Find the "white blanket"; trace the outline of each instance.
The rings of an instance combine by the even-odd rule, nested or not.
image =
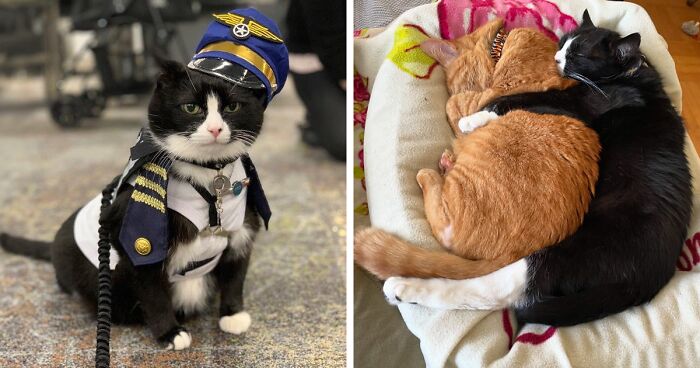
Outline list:
[[[666,45],[645,11],[635,4],[594,0],[565,1],[483,0],[446,0],[408,10],[381,32],[359,32],[354,44],[356,80],[367,86],[370,99],[355,105],[356,121],[366,122],[364,137],[364,170],[356,169],[357,177],[365,180],[371,225],[384,229],[424,247],[440,248],[432,236],[424,215],[421,193],[415,181],[415,174],[421,168],[435,166],[441,152],[450,145],[452,135],[445,116],[446,91],[443,71],[414,46],[426,37],[454,38],[496,15],[504,16],[512,25],[528,24],[549,30],[554,39],[576,25],[568,23],[567,15],[578,21],[587,7],[594,24],[615,30],[624,35],[634,32],[641,33],[643,52],[662,75],[665,89],[679,111],[681,106],[681,91],[674,64]],[[690,367],[700,363],[700,268],[700,223],[699,160],[688,138],[687,153],[695,181],[694,214],[690,233],[676,275],[651,303],[595,322],[567,328],[552,328],[540,325],[526,325],[519,331],[511,312],[505,311],[482,312],[434,310],[416,305],[403,305],[399,307],[408,328],[418,338],[427,366],[492,367]],[[485,5],[477,9],[472,3]]]

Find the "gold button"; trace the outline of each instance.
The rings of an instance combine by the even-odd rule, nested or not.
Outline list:
[[[141,237],[136,240],[134,244],[134,247],[137,253],[143,256],[148,255],[151,251],[151,245],[149,240],[145,238]]]

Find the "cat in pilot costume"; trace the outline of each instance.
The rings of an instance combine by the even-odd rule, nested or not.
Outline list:
[[[214,298],[216,292],[220,292],[219,327],[226,332],[240,335],[250,327],[251,319],[243,304],[243,287],[254,239],[262,224],[267,228],[271,213],[256,170],[247,152],[261,131],[264,109],[284,85],[288,70],[288,54],[276,23],[254,9],[240,9],[215,15],[187,66],[171,61],[160,61],[161,70],[148,110],[148,123],[139,134],[123,174],[115,180],[113,199],[101,214],[102,194],[98,195],[66,220],[50,244],[3,234],[0,243],[8,251],[51,260],[54,265],[59,286],[66,292],[77,292],[95,305],[98,291],[98,229],[101,225],[108,231],[111,244],[110,263],[112,282],[112,320],[117,323],[145,323],[157,339],[170,349],[180,350],[190,346],[193,337],[180,323],[186,317],[203,311]]]

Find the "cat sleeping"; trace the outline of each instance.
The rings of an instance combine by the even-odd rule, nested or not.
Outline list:
[[[663,90],[660,76],[640,52],[640,35],[636,33],[623,37],[613,31],[595,26],[586,12],[579,28],[561,39],[560,48],[555,57],[561,75],[583,82],[569,89],[516,95],[499,98],[484,108],[486,112],[501,115],[515,109],[536,112],[558,113],[579,118],[597,132],[601,142],[600,174],[594,197],[581,227],[573,234],[554,246],[539,251],[492,274],[468,280],[389,278],[384,285],[384,293],[392,303],[406,302],[444,309],[496,310],[514,306],[519,321],[560,326],[573,325],[598,319],[650,301],[672,277],[688,230],[692,205],[692,183],[685,152],[685,130],[681,119]]]
[[[424,42],[420,47],[445,68],[450,99],[447,104],[448,119],[457,136],[453,144],[454,153],[446,151],[439,162],[442,174],[432,169],[421,169],[416,176],[423,193],[425,213],[434,236],[449,252],[432,251],[419,248],[379,229],[370,228],[356,233],[354,246],[355,262],[383,280],[391,276],[436,277],[462,279],[485,275],[564,239],[579,227],[593,194],[598,175],[597,161],[600,148],[597,135],[580,121],[566,116],[513,111],[485,125],[494,114],[489,112],[470,115],[496,97],[520,92],[567,88],[574,83],[559,76],[554,59],[556,44],[539,32],[529,29],[516,29],[506,35],[502,32],[502,20],[495,20],[454,41],[432,39]],[[494,40],[506,39],[498,46]]]
[[[101,194],[66,219],[51,243],[38,242],[2,234],[0,242],[7,251],[53,261],[59,287],[66,292],[76,292],[95,305],[98,291],[97,247],[99,222],[109,234],[112,245],[112,320],[116,323],[145,323],[155,337],[170,349],[179,350],[188,348],[192,342],[191,334],[180,324],[183,318],[205,310],[216,292],[220,293],[219,326],[222,331],[239,335],[249,329],[251,318],[243,305],[243,287],[254,240],[262,222],[267,226],[270,211],[255,169],[247,153],[261,131],[264,111],[269,101],[283,88],[288,68],[287,49],[277,35],[280,31],[271,20],[254,9],[243,9],[217,15],[197,48],[198,52],[187,66],[171,61],[160,61],[162,70],[148,107],[148,122],[131,151],[131,158],[115,192],[115,198],[105,211],[100,212]],[[234,39],[228,19],[250,18],[267,27],[264,35],[252,34],[242,40]],[[240,61],[240,51],[265,69]]]

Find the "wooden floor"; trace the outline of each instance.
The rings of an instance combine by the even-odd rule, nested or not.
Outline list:
[[[681,24],[688,20],[700,21],[700,2],[691,7],[686,6],[686,0],[634,0],[630,1],[643,6],[650,15],[657,29],[667,42],[676,65],[677,72],[682,86],[683,96],[683,117],[692,140],[696,148],[700,148],[700,40],[690,37],[681,30]]]

